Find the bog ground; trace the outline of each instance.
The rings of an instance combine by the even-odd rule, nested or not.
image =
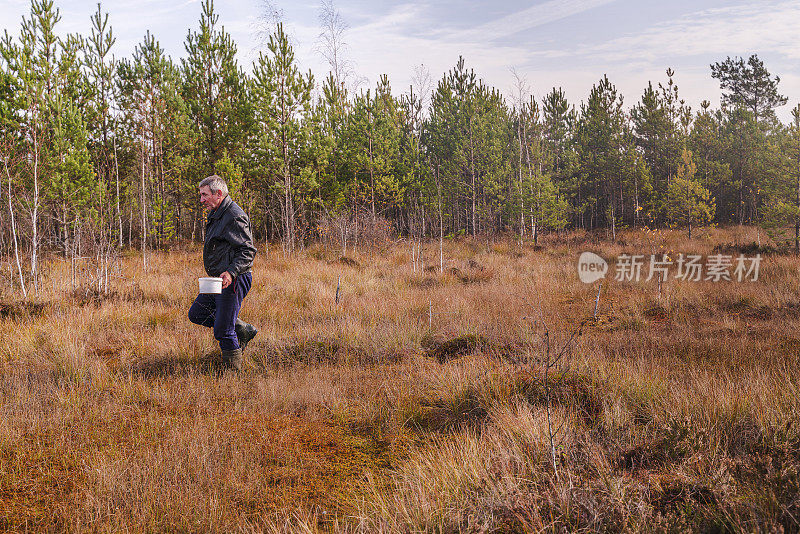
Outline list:
[[[507,532],[548,531],[798,531],[800,527],[800,377],[800,263],[795,256],[774,251],[764,235],[759,249],[755,228],[699,229],[691,241],[679,232],[627,231],[612,240],[581,233],[548,236],[537,249],[507,241],[445,241],[445,272],[439,273],[439,243],[423,244],[424,264],[412,268],[411,244],[399,242],[380,249],[337,251],[316,246],[290,257],[261,245],[242,316],[261,330],[247,350],[248,369],[240,374],[219,371],[211,331],[189,323],[186,316],[202,267],[199,249],[152,254],[145,273],[137,253],[124,257],[109,296],[71,285],[70,264],[53,259],[48,265],[40,300],[25,304],[3,287],[0,336],[0,531],[208,531]],[[612,260],[623,253],[763,253],[758,282],[685,282],[668,279],[659,292],[657,283],[604,281],[595,318],[596,284],[581,284],[574,265],[584,249]],[[545,374],[548,339],[551,359],[566,345],[562,358]]]

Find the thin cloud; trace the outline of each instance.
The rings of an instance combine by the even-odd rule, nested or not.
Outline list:
[[[616,0],[550,0],[486,23],[468,30],[453,33],[449,38],[450,40],[465,41],[479,41],[484,42],[496,40],[563,19],[611,3]]]
[[[373,83],[380,74],[387,73],[395,86],[402,91],[407,89],[413,66],[420,63],[429,64],[433,77],[452,68],[461,54],[465,57],[469,66],[475,66],[486,80],[493,80],[494,73],[505,73],[508,64],[517,64],[528,55],[523,46],[485,46],[485,42],[436,38],[418,33],[415,29],[421,25],[434,24],[425,16],[425,5],[408,3],[397,6],[388,13],[368,23],[353,27],[348,32],[346,37],[359,70],[368,76]]]
[[[608,61],[628,61],[635,59],[655,61],[661,58],[675,58],[702,55],[733,55],[746,51],[779,53],[789,59],[800,59],[800,49],[797,30],[800,25],[800,5],[796,1],[764,4],[750,4],[705,10],[688,15],[674,21],[657,24],[640,33],[617,38],[595,46],[574,50],[577,55],[588,55]]]

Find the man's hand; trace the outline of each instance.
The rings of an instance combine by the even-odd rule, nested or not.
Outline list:
[[[222,279],[222,288],[224,289],[228,287],[229,287],[233,280],[233,278],[229,272],[225,271],[220,276]]]

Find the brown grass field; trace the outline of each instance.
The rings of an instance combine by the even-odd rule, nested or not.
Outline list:
[[[575,265],[580,251],[591,250],[610,260],[622,253],[738,253],[757,238],[755,228],[700,229],[693,240],[671,231],[626,231],[616,241],[584,233],[545,236],[539,249],[509,241],[462,240],[445,242],[446,272],[439,274],[437,241],[422,246],[428,271],[413,270],[409,242],[356,251],[343,261],[337,251],[316,245],[290,257],[261,245],[254,269],[254,284],[240,315],[261,330],[245,354],[249,368],[240,374],[218,369],[212,332],[188,322],[186,315],[203,272],[199,248],[151,254],[146,273],[136,252],[122,258],[109,296],[71,286],[70,263],[51,259],[37,304],[23,304],[4,284],[0,312],[0,531],[200,532],[798,532],[800,524],[800,260],[765,248],[758,282],[687,282],[667,279],[660,296],[656,282],[603,282],[596,318],[593,313],[599,285],[579,282]],[[546,339],[553,355],[568,347],[547,375]]]

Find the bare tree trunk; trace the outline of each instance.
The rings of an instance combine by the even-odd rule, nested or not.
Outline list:
[[[612,234],[612,239],[616,241],[616,228],[615,223],[616,219],[615,210],[615,204],[612,198],[611,214],[612,222],[611,220]]]
[[[167,204],[166,193],[167,195],[167,187],[165,180],[166,172],[164,168],[164,140],[162,135],[159,139],[159,172],[162,190],[162,203]],[[162,210],[162,233],[166,232],[165,228],[167,220],[166,217],[166,210]],[[170,234],[162,235],[162,241],[170,237]],[[177,232],[177,224],[174,231]]]
[[[35,132],[33,137],[34,147],[34,170],[33,174],[34,180],[34,193],[32,210],[31,214],[32,230],[31,257],[31,276],[34,287],[34,293],[38,295],[38,248],[39,244],[38,225],[39,189],[38,173],[39,159],[39,141]]]
[[[519,193],[520,191],[520,225],[519,244],[522,245],[525,235],[525,224],[524,220],[525,216],[523,190],[522,171],[520,167]]]
[[[742,226],[744,222],[744,217],[745,213],[744,202],[743,190],[744,186],[740,186],[738,191],[739,195],[739,209],[738,207],[739,215],[739,226]]]
[[[23,293],[23,298],[27,298],[27,291],[25,285],[19,256],[17,232],[16,231],[15,217],[12,202],[12,180],[6,158],[4,158],[4,164],[6,172],[8,184],[8,203],[11,225],[12,236],[14,248],[14,252],[18,273],[20,285]]]
[[[441,183],[439,179],[439,170],[437,165],[436,169],[438,197],[438,203],[440,238],[439,242],[440,262],[440,274],[443,273],[443,221],[442,202],[442,198]]]
[[[688,203],[687,216],[688,238],[691,239],[692,235],[692,229],[691,224],[692,220],[691,189],[687,180],[687,199]]]
[[[535,208],[541,210],[541,204],[540,191],[537,187],[536,195],[534,195],[532,174],[532,168],[530,160],[530,154],[526,146],[526,158],[528,169],[531,196],[530,211],[531,234],[535,248],[538,244],[538,215],[534,208],[534,196],[536,197]]]
[[[472,205],[471,207],[472,211],[471,215],[472,221],[472,235],[475,236],[477,232],[476,209],[476,182],[474,156],[474,141],[471,121],[470,123],[470,159],[471,173]]]
[[[293,216],[293,210],[291,194],[291,177],[287,166],[284,167],[284,207],[285,231],[286,232],[285,239],[289,251],[293,251],[295,247],[294,237]]]
[[[427,216],[424,205],[421,207],[422,229],[422,238],[425,238],[427,230],[426,225],[426,218]]]
[[[285,238],[286,247],[292,253],[295,249],[294,209],[291,190],[292,186],[291,181],[291,174],[289,162],[289,149],[286,129],[290,119],[289,112],[286,108],[285,88],[281,86],[281,94],[280,101],[281,108],[280,121],[283,163],[284,184]]]
[[[372,140],[373,133],[372,129],[373,123],[372,111],[368,111],[369,121],[369,148],[370,170],[370,179],[371,201],[371,210],[373,221],[376,215],[375,204],[375,192],[374,173],[373,150],[373,138]]]
[[[527,155],[527,143],[526,118],[524,98],[528,91],[528,89],[525,77],[520,75],[514,68],[510,68],[511,72],[515,80],[516,100],[515,104],[517,111],[518,162],[518,189],[520,197],[520,219],[519,244],[522,245],[525,235],[525,225],[524,190],[523,171],[522,167],[523,161],[523,139],[526,153]]]
[[[141,175],[140,192],[141,214],[141,240],[142,262],[143,270],[147,270],[146,246],[147,238],[147,226],[146,203],[146,172],[147,158],[144,131],[142,132],[141,151]]]
[[[520,105],[518,131],[517,129],[519,154],[518,163],[518,186],[520,197],[520,228],[519,241],[520,245],[523,243],[525,231],[525,224],[524,220],[525,216],[524,206],[523,183],[522,160],[523,162],[523,134],[522,121],[523,119],[522,108]]]
[[[800,255],[800,219],[797,219],[795,223],[795,255]],[[800,175],[798,175],[797,185],[796,190],[796,207],[800,210]]]
[[[634,203],[633,226],[634,230],[636,227],[637,220],[639,216],[639,200],[638,181],[638,177],[636,172],[634,172]]]

